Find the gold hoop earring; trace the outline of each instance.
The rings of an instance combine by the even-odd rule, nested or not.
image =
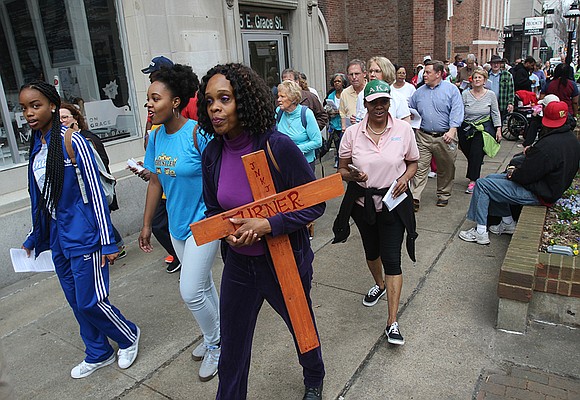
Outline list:
[[[176,109],[178,108],[173,108],[173,114],[177,120],[178,119],[180,118],[180,114],[178,110]]]

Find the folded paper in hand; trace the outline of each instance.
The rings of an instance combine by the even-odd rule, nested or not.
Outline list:
[[[393,198],[393,197],[392,193],[397,183],[397,180],[395,180],[383,198],[383,202],[387,207],[389,211],[391,211],[404,200],[407,196],[405,192],[398,196],[399,197]]]
[[[33,251],[30,257],[28,257],[26,251],[23,249],[10,248],[10,254],[13,266],[15,272],[54,272],[55,268],[52,259],[52,254],[50,250],[44,251],[35,259]]]
[[[131,168],[133,168],[137,170],[137,172],[140,172],[144,170],[144,167],[138,164],[135,159],[131,158],[127,160],[127,165]]]

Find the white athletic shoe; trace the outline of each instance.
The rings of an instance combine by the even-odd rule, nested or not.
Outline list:
[[[192,357],[194,361],[202,361],[207,351],[207,347],[203,341],[192,351]]]
[[[114,363],[115,359],[115,354],[113,353],[109,358],[101,362],[95,363],[88,363],[83,360],[81,363],[74,367],[71,371],[71,378],[78,379],[86,377],[90,375],[97,370],[104,367]]]
[[[515,231],[517,225],[514,220],[511,224],[507,224],[502,221],[497,225],[493,225],[489,227],[489,231],[497,235],[505,234],[512,235],[516,232]]]
[[[481,245],[486,245],[490,244],[489,236],[487,231],[483,234],[479,234],[475,228],[471,228],[470,230],[464,231],[460,231],[459,238],[465,241],[470,242],[475,242]]]
[[[221,352],[221,347],[215,346],[206,346],[207,350],[204,357],[199,370],[199,377],[202,382],[205,382],[210,380],[217,374],[218,370],[218,365]]]
[[[125,349],[119,349],[117,355],[118,353],[118,366],[122,369],[126,369],[130,367],[134,362],[137,357],[138,353],[138,349],[140,337],[140,330],[137,326],[137,335],[136,339],[132,345]]]

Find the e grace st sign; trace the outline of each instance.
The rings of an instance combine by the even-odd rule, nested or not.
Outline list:
[[[265,12],[246,11],[240,10],[240,25],[241,29],[252,30],[287,30],[287,14],[277,14]]]

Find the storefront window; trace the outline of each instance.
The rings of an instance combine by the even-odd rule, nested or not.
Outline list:
[[[135,107],[130,96],[126,66],[120,38],[116,7],[116,0],[0,0],[0,51],[3,57],[0,67],[0,76],[4,90],[0,94],[0,103],[4,111],[0,120],[0,167],[26,161],[31,133],[18,107],[18,91],[20,86],[35,79],[58,83],[57,88],[63,100],[77,105],[85,115],[91,131],[106,141],[137,135]]]

